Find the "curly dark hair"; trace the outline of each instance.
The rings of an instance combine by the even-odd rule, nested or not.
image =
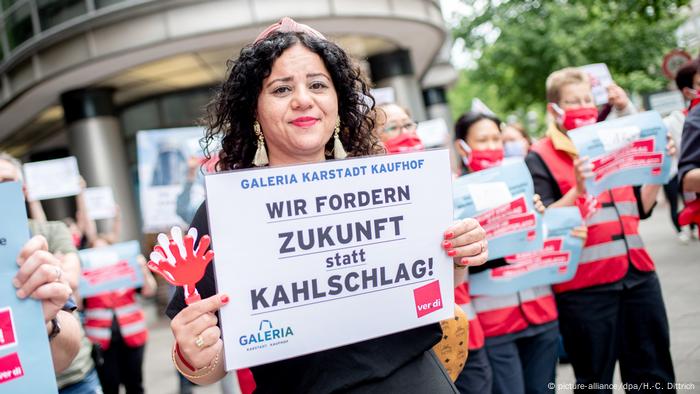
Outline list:
[[[227,62],[228,70],[226,78],[207,107],[204,123],[206,131],[203,143],[208,159],[212,154],[214,149],[221,147],[216,168],[218,171],[253,167],[252,163],[256,150],[257,139],[253,130],[258,98],[262,88],[263,80],[269,76],[274,62],[280,57],[285,50],[295,45],[300,44],[320,56],[330,75],[337,93],[339,115],[341,122],[340,138],[349,156],[364,156],[383,152],[383,148],[372,132],[374,125],[374,100],[370,93],[368,85],[361,74],[360,69],[340,47],[329,41],[314,37],[302,32],[275,32],[264,39],[244,47],[241,51],[238,58]],[[333,138],[329,138],[325,148],[327,158],[332,158]]]

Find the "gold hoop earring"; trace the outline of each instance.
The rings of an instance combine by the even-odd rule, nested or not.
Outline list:
[[[266,150],[264,138],[259,122],[256,120],[253,124],[253,128],[254,132],[257,137],[257,148],[252,164],[257,167],[266,166],[269,162],[268,155]]]
[[[334,147],[333,151],[335,159],[344,159],[348,156],[339,137],[340,129],[340,119],[338,118],[335,125],[334,132]]]

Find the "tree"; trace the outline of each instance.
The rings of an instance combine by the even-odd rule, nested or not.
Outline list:
[[[552,71],[569,66],[578,66],[593,63],[606,63],[617,83],[627,90],[642,94],[663,89],[667,82],[661,73],[660,67],[663,54],[677,45],[675,31],[681,22],[679,8],[687,4],[689,0],[621,0],[615,1],[593,0],[487,0],[486,5],[469,17],[464,17],[453,30],[454,38],[464,40],[466,48],[480,54],[476,69],[464,72],[463,77],[468,78],[473,91],[497,89],[496,97],[483,97],[484,101],[492,107],[522,113],[529,109],[543,111],[545,103],[545,79]],[[468,97],[456,97],[454,93],[464,89],[458,84],[451,96],[456,102],[454,107],[463,106]]]

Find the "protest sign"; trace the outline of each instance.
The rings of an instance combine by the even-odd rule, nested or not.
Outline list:
[[[23,166],[23,170],[28,193],[30,200],[43,200],[77,195],[81,191],[79,170],[76,158],[71,156],[64,158],[37,162],[25,163]]]
[[[104,187],[98,187],[86,188],[84,191],[84,195],[88,217],[93,220],[107,219],[115,217],[116,211],[116,205],[111,187],[106,186]]]
[[[472,99],[471,107],[470,111],[492,116],[496,116],[494,112],[482,101],[478,98],[477,99],[476,97]]]
[[[453,182],[455,218],[460,219],[472,217],[478,220],[485,231],[489,246],[489,260],[521,252],[539,250],[542,246],[541,219],[534,209],[533,200],[534,188],[532,179],[527,167],[522,159],[505,159],[502,165],[463,176]]]
[[[17,289],[12,285],[12,281],[18,270],[16,260],[22,247],[29,238],[29,232],[23,194],[19,183],[0,183],[0,205],[4,210],[0,224],[0,393],[56,393],[57,389],[55,377],[41,304],[39,301],[29,298],[22,300],[18,299],[15,293]]]
[[[137,260],[140,250],[138,241],[130,241],[97,248],[79,250],[82,270],[79,285],[79,292],[82,297],[87,297],[111,291],[141,287],[143,283],[143,272]]]
[[[607,87],[614,83],[614,82],[606,64],[602,63],[596,63],[579,67],[582,71],[588,74],[594,99],[595,105],[602,105],[608,103],[608,96]]]
[[[665,154],[667,139],[667,130],[660,115],[653,110],[642,113],[602,122],[572,130],[568,134],[578,151],[580,157],[587,156],[593,167],[594,176],[586,180],[587,192],[595,196],[606,190],[621,186],[651,184],[664,184],[668,182],[671,162]]]
[[[207,202],[218,292],[229,294],[231,302],[220,310],[225,350],[226,366],[229,370],[262,364],[357,342],[432,323],[452,316],[454,311],[453,262],[441,247],[444,232],[453,222],[450,185],[451,175],[448,150],[443,149],[392,155],[331,161],[304,165],[237,171],[206,176]]]
[[[505,257],[506,265],[469,275],[470,293],[476,295],[500,295],[512,293],[536,286],[547,285],[564,282],[570,279],[575,275],[584,241],[571,235],[572,229],[583,224],[578,207],[548,208],[543,217],[544,244],[542,249],[531,252],[525,252]]]
[[[416,132],[421,141],[426,148],[444,147],[449,143],[450,139],[448,127],[444,119],[439,118],[423,121],[418,123]]]
[[[199,168],[195,169],[196,173],[194,182],[188,182],[188,160],[193,157],[202,158],[204,154],[199,146],[199,141],[204,135],[204,129],[196,127],[139,131],[137,135],[137,146],[140,204],[144,232],[159,232],[174,226],[184,226],[190,223],[196,209],[204,199],[203,177]]]
[[[391,87],[385,87],[381,88],[375,88],[369,90],[374,100],[375,107],[384,104],[391,103],[395,103],[395,90]],[[368,103],[369,106],[372,103]]]

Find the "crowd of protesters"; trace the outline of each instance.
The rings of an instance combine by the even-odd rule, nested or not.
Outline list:
[[[520,123],[505,124],[494,114],[465,110],[454,125],[454,139],[449,146],[461,163],[452,178],[500,167],[505,157],[523,159],[534,181],[534,205],[539,214],[556,207],[580,207],[585,225],[571,231],[584,244],[574,278],[562,283],[532,287],[510,294],[492,296],[471,294],[469,276],[507,265],[504,258],[489,259],[483,230],[475,219],[463,219],[446,230],[441,246],[454,263],[456,319],[338,348],[252,368],[245,379],[238,371],[242,392],[277,393],[376,392],[532,394],[554,392],[557,362],[564,353],[572,366],[578,384],[595,386],[575,392],[609,392],[616,364],[623,383],[661,388],[655,391],[674,392],[675,375],[670,350],[669,322],[655,265],[639,233],[639,223],[651,215],[662,187],[668,203],[672,222],[681,243],[692,243],[700,216],[700,140],[700,59],[684,64],[675,79],[689,107],[664,117],[669,136],[664,158],[673,164],[667,185],[652,184],[618,187],[593,196],[586,189],[586,180],[593,175],[589,158],[581,157],[567,133],[576,128],[638,113],[637,109],[620,86],[608,86],[608,105],[596,107],[588,74],[575,67],[553,71],[546,80],[547,126],[537,141]],[[362,74],[345,52],[314,29],[285,18],[265,31],[230,63],[229,73],[208,109],[206,141],[222,140],[218,170],[231,170],[424,150],[410,112],[394,102],[373,106],[362,99],[371,94]],[[128,394],[143,392],[143,363],[148,334],[146,319],[139,297],[153,297],[157,284],[143,256],[137,257],[144,281],[140,286],[84,297],[79,294],[80,261],[78,250],[110,247],[121,240],[120,211],[116,212],[109,232],[99,234],[95,220],[89,218],[83,192],[75,196],[76,215],[58,222],[48,220],[39,201],[32,201],[25,192],[32,238],[21,250],[15,284],[20,298],[31,296],[46,305],[43,311],[60,393],[118,393],[122,385]],[[218,312],[229,300],[217,292],[211,264],[197,288],[203,299],[189,305],[181,288],[176,288],[167,309],[175,341],[171,359],[180,375],[182,394],[193,390],[187,382],[210,384],[226,377]],[[209,232],[206,206],[192,207],[188,193],[202,161],[190,160],[185,190],[177,200],[178,213],[203,235]],[[0,154],[0,182],[23,182],[21,163],[5,153]],[[295,122],[285,122],[289,114],[316,118],[304,139],[295,135]]]

